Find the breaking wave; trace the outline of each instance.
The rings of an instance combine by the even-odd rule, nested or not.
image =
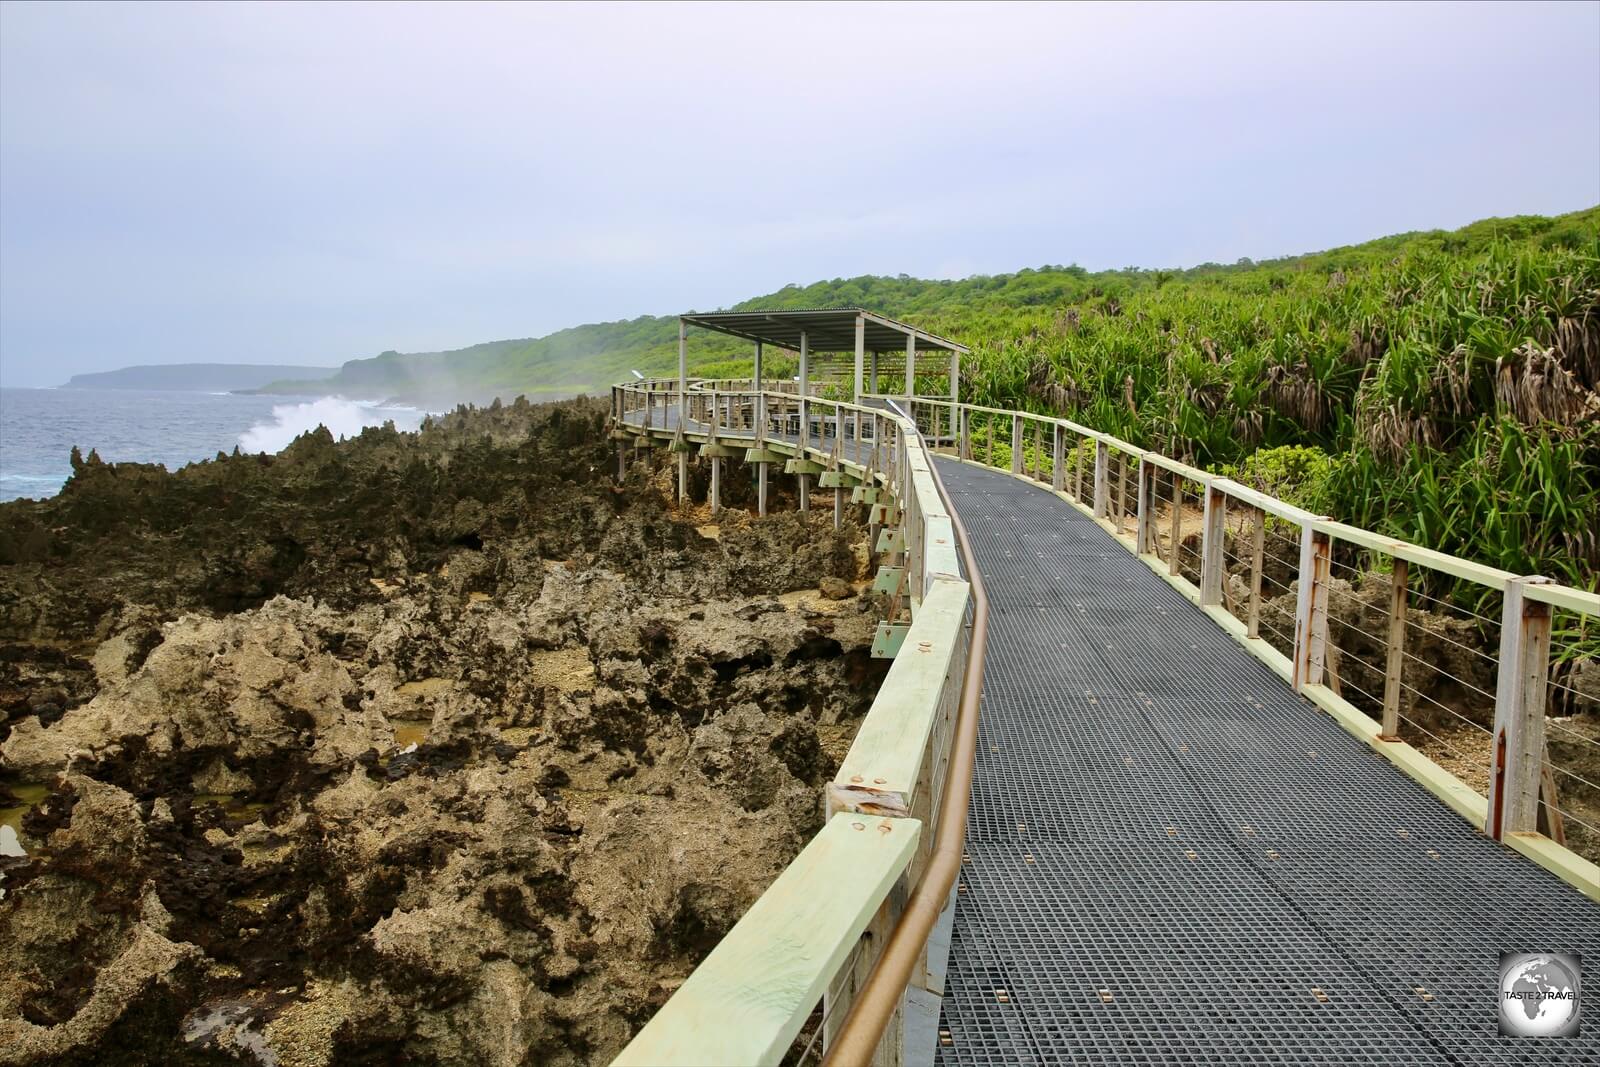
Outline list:
[[[302,403],[274,405],[271,421],[259,422],[239,436],[239,448],[246,453],[277,453],[302,433],[323,425],[338,439],[355,436],[364,428],[393,421],[399,430],[416,430],[426,414],[419,408],[352,401],[341,397],[329,396]]]

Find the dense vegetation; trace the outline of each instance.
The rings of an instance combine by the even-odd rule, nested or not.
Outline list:
[[[1593,588],[1600,559],[1600,207],[1564,216],[1490,219],[1456,231],[1405,234],[1331,251],[1262,263],[1206,264],[1183,271],[1054,267],[952,281],[865,277],[791,286],[736,308],[865,306],[964,341],[975,349],[965,366],[964,399],[1057,413],[1210,468],[1222,467],[1347,521],[1523,573],[1543,572]],[[498,342],[460,351],[351,362],[334,382],[345,388],[425,395],[418,382],[451,383],[459,393],[596,390],[636,368],[648,374],[676,370],[676,319],[665,317],[579,327],[536,340]],[[691,348],[695,372],[712,375],[749,373],[749,349],[729,339],[697,335]],[[927,366],[918,386],[924,392],[943,392],[943,367]],[[788,373],[791,362],[780,355],[769,362],[773,375]]]

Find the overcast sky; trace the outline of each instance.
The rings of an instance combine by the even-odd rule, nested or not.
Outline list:
[[[546,6],[44,5],[0,4],[0,385],[56,385],[72,373],[143,362],[264,361],[334,364],[391,348],[414,352],[543,333],[580,322],[719,307],[787,284],[871,272],[953,277],[1049,264],[1169,266],[1303,252],[1410,229],[1457,226],[1487,215],[1564,212],[1600,203],[1600,4],[1241,6]]]

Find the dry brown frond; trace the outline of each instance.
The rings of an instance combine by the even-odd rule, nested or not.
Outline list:
[[[1573,374],[1582,385],[1593,390],[1600,390],[1600,313],[1591,307],[1584,309],[1580,317],[1562,317],[1556,325],[1554,349],[1562,365]]]
[[[1385,350],[1385,339],[1382,327],[1376,323],[1363,328],[1358,326],[1352,330],[1350,342],[1342,357],[1342,362],[1348,366],[1365,368],[1369,367],[1381,358]]]
[[[1030,364],[1026,388],[1030,396],[1043,402],[1060,412],[1064,412],[1084,401],[1081,392],[1069,377],[1063,382],[1058,375],[1056,366],[1044,357],[1036,357]]]
[[[1524,426],[1530,427],[1550,423],[1567,429],[1600,417],[1600,394],[1583,386],[1561,363],[1553,352],[1527,342],[1514,351],[1512,359],[1496,360],[1495,395],[1498,407]]]
[[[1437,427],[1426,415],[1412,415],[1404,411],[1396,404],[1386,408],[1364,405],[1358,410],[1357,429],[1368,449],[1378,456],[1394,463],[1402,459],[1409,447],[1414,445],[1427,449],[1437,448],[1441,439]]]
[[[1321,430],[1329,416],[1329,401],[1321,386],[1312,376],[1307,363],[1299,362],[1292,369],[1276,364],[1268,367],[1265,395],[1268,404],[1280,414],[1299,423],[1312,432]]]

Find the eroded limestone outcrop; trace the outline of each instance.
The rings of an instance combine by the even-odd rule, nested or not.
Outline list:
[[[232,458],[169,475],[146,468],[86,468],[57,502],[0,506],[1,789],[45,782],[50,794],[21,821],[28,856],[0,859],[0,1062],[577,1063],[609,1060],[821,824],[819,798],[884,670],[868,656],[873,625],[857,526],[834,532],[829,516],[725,514],[709,537],[636,470],[628,492],[616,491],[597,409],[582,405],[458,412],[414,436],[373,431],[343,445],[309,434],[278,459]]]

